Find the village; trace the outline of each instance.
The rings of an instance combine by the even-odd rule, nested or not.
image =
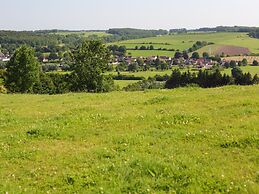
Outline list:
[[[195,68],[198,69],[204,69],[208,70],[213,68],[213,66],[217,66],[228,67],[230,62],[232,62],[226,59],[224,59],[218,58],[217,60],[209,58],[201,57],[203,58],[189,58],[179,57],[179,58],[164,56],[159,56],[139,57],[134,57],[130,56],[120,57],[116,56],[114,60],[113,65],[118,65],[122,63],[126,64],[128,66],[135,64],[139,66],[142,66],[155,67],[160,64],[166,64],[164,69],[162,67],[162,70],[169,69],[174,66],[178,66],[182,68],[189,67]],[[238,65],[238,62],[235,61],[235,64]]]

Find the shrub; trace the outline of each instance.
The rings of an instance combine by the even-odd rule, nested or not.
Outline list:
[[[164,87],[164,82],[159,82],[152,78],[147,79],[149,80],[144,80],[133,84],[127,85],[129,86],[122,88],[126,91],[142,91],[148,89],[163,89]]]
[[[120,74],[112,77],[114,78],[112,79],[117,80],[143,80],[146,78],[142,77],[136,77],[133,75],[122,75]]]
[[[0,94],[6,94],[7,92],[7,90],[4,86],[0,85]]]
[[[70,90],[69,75],[64,75],[52,73],[52,74],[41,73],[39,78],[40,80],[34,87],[34,88],[33,92],[39,94],[59,94],[68,93]]]

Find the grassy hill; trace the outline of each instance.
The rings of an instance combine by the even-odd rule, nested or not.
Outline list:
[[[189,33],[187,34],[169,35],[150,38],[131,40],[119,42],[116,44],[121,45],[125,45],[128,49],[132,49],[136,46],[140,47],[142,45],[147,46],[154,45],[155,49],[162,48],[178,50],[177,49],[181,51],[185,50],[191,47],[197,41],[204,41],[216,43],[213,45],[207,46],[199,50],[200,53],[204,52],[208,52],[215,55],[216,48],[224,46],[230,46],[248,48],[251,53],[259,53],[259,39],[250,38],[246,33]],[[147,56],[154,55],[154,56],[158,55],[163,56],[161,55],[173,56],[175,51],[162,51],[156,50],[150,51],[128,50],[134,56]]]
[[[83,37],[88,37],[94,35],[98,36],[99,37],[110,36],[110,34],[108,34],[105,32],[83,32],[77,31],[79,32],[66,31],[68,32],[58,32],[53,34],[61,35],[65,35],[63,36],[73,34],[82,36]]]
[[[259,190],[258,173],[258,151],[259,141],[258,137],[259,115],[259,86],[253,86],[245,87],[237,86],[210,89],[184,88],[172,90],[158,90],[142,92],[116,92],[105,94],[71,94],[51,96],[47,95],[0,95],[0,193],[10,193],[175,193],[255,193]]]

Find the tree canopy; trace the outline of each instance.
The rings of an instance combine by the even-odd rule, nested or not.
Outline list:
[[[77,91],[100,92],[104,90],[103,85],[104,87],[104,80],[105,78],[103,74],[107,67],[107,65],[110,61],[111,54],[109,50],[99,41],[93,40],[85,41],[73,54],[73,63],[72,67],[73,73],[72,72],[73,82],[73,86],[72,91]]]
[[[7,65],[7,69],[5,79],[5,85],[8,90],[12,92],[18,92],[23,93],[32,92],[33,88],[34,85],[38,82],[39,76],[39,65],[35,57],[34,56],[34,50],[31,48],[27,46],[23,45],[15,51],[14,55],[11,58]]]

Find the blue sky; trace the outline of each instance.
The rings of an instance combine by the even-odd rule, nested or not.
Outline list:
[[[221,25],[236,25],[259,26],[259,0],[0,0],[1,9],[0,10],[0,29],[23,30],[50,29],[66,29],[75,30],[106,29],[114,27],[129,27],[149,29],[163,29],[180,28],[184,27],[188,28],[209,27]]]

